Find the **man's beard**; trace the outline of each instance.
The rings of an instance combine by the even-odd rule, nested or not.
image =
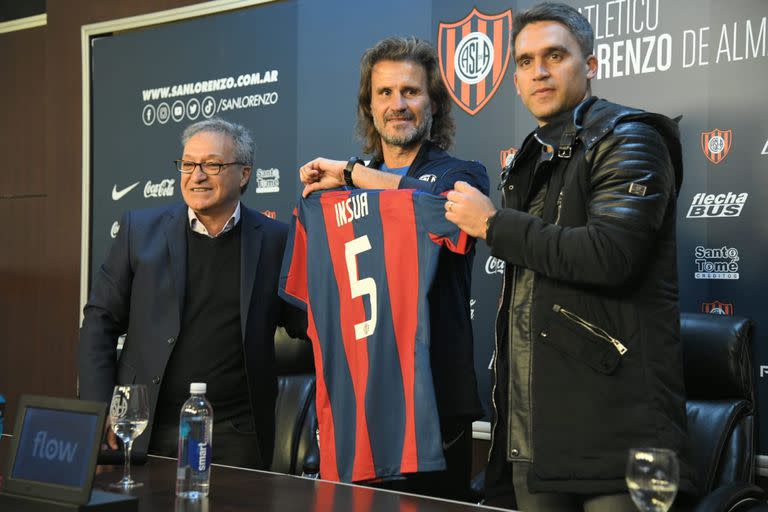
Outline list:
[[[433,121],[432,113],[430,108],[424,109],[424,115],[420,124],[415,126],[415,130],[398,133],[394,135],[385,132],[385,126],[381,126],[375,116],[373,116],[374,126],[384,142],[392,146],[407,148],[421,143],[425,140],[429,138]],[[414,115],[407,111],[403,113],[391,114],[384,117],[384,124],[393,119],[399,119],[412,120]]]

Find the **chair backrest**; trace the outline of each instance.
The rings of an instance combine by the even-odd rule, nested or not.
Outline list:
[[[714,489],[733,482],[753,482],[755,459],[755,400],[750,350],[753,323],[747,318],[696,313],[682,313],[681,318],[681,331],[687,399],[686,405],[690,443],[690,454],[697,473],[697,482],[700,492],[706,494]]]
[[[277,330],[275,337],[275,351],[278,380],[278,394],[276,404],[276,427],[275,442],[271,470],[289,474],[302,474],[305,456],[312,450],[315,443],[316,414],[315,409],[315,379],[313,355],[310,342],[291,338],[282,328]]]

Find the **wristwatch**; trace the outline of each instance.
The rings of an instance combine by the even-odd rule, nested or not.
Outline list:
[[[351,157],[348,161],[343,173],[344,180],[347,186],[354,188],[355,186],[353,182],[352,174],[354,166],[358,164],[364,165],[364,161],[357,157]]]

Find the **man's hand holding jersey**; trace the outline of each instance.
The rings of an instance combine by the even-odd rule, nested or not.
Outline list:
[[[481,191],[465,182],[458,181],[454,184],[454,189],[448,192],[445,206],[446,212],[445,217],[469,235],[478,238],[485,239],[488,221],[497,211],[489,197],[485,196]]]

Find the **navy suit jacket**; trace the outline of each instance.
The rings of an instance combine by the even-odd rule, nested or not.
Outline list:
[[[114,385],[136,383],[147,384],[150,400],[150,424],[134,444],[134,451],[146,452],[150,440],[152,423],[165,368],[180,331],[186,284],[186,231],[188,223],[187,205],[178,203],[168,206],[126,212],[121,219],[119,232],[105,261],[95,277],[88,302],[85,307],[78,354],[80,398],[109,402]],[[274,414],[277,386],[274,359],[274,335],[277,325],[284,325],[293,337],[306,337],[306,314],[282,301],[276,294],[287,233],[287,226],[241,204],[241,261],[240,306],[241,328],[250,399],[264,463],[269,467],[274,445]],[[127,332],[121,355],[117,358],[117,338]]]

